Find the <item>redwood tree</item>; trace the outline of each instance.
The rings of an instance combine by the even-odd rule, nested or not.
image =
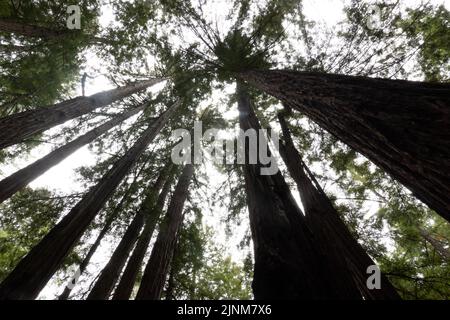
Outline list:
[[[273,175],[261,175],[260,170],[263,166],[258,156],[257,164],[251,164],[247,161],[243,167],[245,179],[245,185],[252,237],[254,246],[254,277],[252,285],[254,295],[256,299],[295,299],[304,298],[329,299],[359,299],[361,296],[358,289],[352,281],[348,279],[348,270],[342,270],[339,265],[332,265],[332,260],[322,251],[317,238],[308,226],[300,209],[297,205],[284,179],[279,171]],[[237,94],[240,126],[242,130],[260,129],[260,124],[253,110],[249,94],[243,84],[238,81],[237,88]],[[267,144],[266,140],[258,138],[257,146],[261,148],[262,144]],[[250,154],[247,142],[245,148],[246,158]]]
[[[83,234],[86,229],[120,182],[144,150],[153,140],[176,109],[180,103],[176,102],[146,129],[137,141],[114,165],[105,175],[52,230],[25,256],[8,276],[0,285],[0,299],[34,299],[57,270],[63,260]]]
[[[290,107],[303,113],[322,127],[379,166],[413,192],[414,195],[450,222],[450,204],[448,195],[450,194],[450,152],[450,85],[442,83],[427,83],[399,80],[393,80],[319,73],[289,71],[285,70],[259,70],[240,73],[239,76],[250,84],[274,96]]]
[[[381,289],[371,289],[367,287],[366,282],[368,277],[367,268],[375,263],[365,251],[349,231],[331,202],[318,183],[304,162],[300,154],[295,147],[286,121],[283,113],[279,113],[278,117],[283,133],[284,143],[280,142],[280,153],[286,165],[291,176],[296,183],[304,209],[305,217],[308,224],[319,240],[318,244],[322,247],[322,251],[335,261],[335,265],[340,264],[342,268],[346,269],[360,289],[362,295],[366,299],[399,299],[397,292],[384,275],[381,275]]]
[[[49,154],[7,177],[0,181],[0,203],[7,199],[15,193],[27,185],[32,181],[57,164],[66,158],[78,149],[94,140],[121,122],[130,117],[143,110],[146,104],[136,107],[122,114],[117,116],[92,130],[57,149],[49,153]]]
[[[108,105],[113,102],[124,98],[134,93],[138,92],[164,80],[164,78],[154,78],[154,79],[139,81],[114,89],[97,93],[87,97],[81,96],[52,105],[38,108],[34,110],[30,110],[8,116],[0,119],[0,149],[22,142],[34,135],[42,132],[54,126],[92,111],[97,108]]]
[[[180,177],[172,197],[164,220],[160,226],[160,230],[149,260],[145,269],[144,273],[136,298],[138,300],[159,300],[164,286],[175,246],[178,232],[183,219],[183,208],[188,195],[188,190],[194,171],[193,164],[186,164]]]
[[[159,220],[172,182],[172,177],[169,176],[160,192],[156,203],[154,203],[154,197],[150,196],[145,199],[140,210],[144,213],[146,219],[144,228],[134,249],[112,298],[114,300],[128,300],[130,297],[139,271],[157,223]]]

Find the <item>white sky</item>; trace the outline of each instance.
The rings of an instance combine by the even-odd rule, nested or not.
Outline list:
[[[77,177],[74,172],[75,169],[81,166],[95,165],[95,158],[87,146],[80,149],[56,166],[32,182],[31,187],[43,187],[69,193],[82,191],[80,183],[76,181]],[[338,0],[322,0],[318,1],[310,0],[304,0],[304,11],[307,19],[323,23],[331,28],[343,18],[343,2]],[[205,223],[214,228],[217,232],[217,236],[216,240],[227,245],[228,250],[237,261],[242,257],[242,253],[235,249],[237,244],[240,240],[245,230],[245,226],[241,226],[235,230],[236,236],[232,239],[227,239],[223,230],[223,225],[221,225],[215,216],[214,212],[205,213]],[[26,159],[20,159],[9,165],[2,168],[0,178],[5,177],[28,164],[38,159],[51,150],[47,144],[34,149]],[[105,77],[100,74],[95,74],[95,79],[88,79],[86,86],[86,95],[113,88],[114,87]],[[93,257],[93,264],[88,271],[92,272],[99,270],[106,263],[113,247],[108,241],[104,241],[106,244],[102,246],[97,254]],[[40,298],[52,298],[61,291],[61,288],[57,288],[54,283],[50,283],[41,293]],[[92,70],[98,68],[101,64],[97,57],[91,54],[88,57],[85,71],[91,74]],[[110,10],[104,10],[101,19],[101,23],[106,26],[111,20],[112,16]],[[211,179],[210,189],[214,190],[222,183],[223,179],[214,179]],[[432,1],[434,3],[444,3],[450,10],[450,0]],[[220,9],[221,7],[220,1],[215,1],[214,7],[218,12],[225,11]],[[51,134],[58,132],[59,128],[57,127],[47,132]],[[412,5],[421,2],[416,0],[407,3]],[[210,168],[212,176],[216,176],[215,169]],[[81,88],[78,88],[75,95],[81,95]],[[295,198],[299,201],[297,192],[293,192]],[[214,101],[220,97],[212,97]],[[204,210],[209,211],[206,205]],[[213,210],[221,210],[218,207]]]

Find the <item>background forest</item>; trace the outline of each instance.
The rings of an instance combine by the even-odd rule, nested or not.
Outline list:
[[[450,131],[450,1],[262,0],[127,0],[78,0],[81,28],[68,29],[68,8],[74,1],[0,0],[0,299],[234,299],[273,298],[450,299],[450,203]],[[173,165],[170,155],[178,140],[171,135],[176,128],[192,131],[194,121],[202,120],[204,130],[216,127],[227,142],[234,143],[239,128],[269,128],[281,134],[280,151],[264,139],[277,157],[280,173],[267,178],[256,173],[260,165],[213,162],[215,155],[207,154],[211,142],[203,141],[201,164]],[[376,263],[382,272],[382,290],[376,293],[365,288],[367,266]],[[357,103],[379,109],[359,116]],[[305,86],[300,96],[293,86]],[[422,94],[433,97],[423,105]]]

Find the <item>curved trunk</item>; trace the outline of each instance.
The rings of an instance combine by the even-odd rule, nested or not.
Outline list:
[[[122,276],[113,296],[112,300],[128,300],[130,297],[134,287],[138,273],[141,267],[145,254],[146,253],[156,225],[160,218],[160,216],[172,182],[172,178],[170,176],[165,183],[158,197],[156,204],[152,200],[150,204],[145,203],[148,199],[144,200],[143,206],[141,208],[142,212],[147,216],[144,229],[129,260]]]
[[[166,217],[160,226],[160,230],[149,260],[145,269],[144,274],[139,289],[137,293],[136,300],[159,300],[163,289],[172,257],[176,242],[178,231],[181,225],[183,218],[183,208],[188,195],[188,189],[193,175],[194,169],[192,164],[186,164],[180,177],[167,210]]]
[[[34,299],[57,270],[64,259],[79,239],[113,192],[117,186],[146,148],[152,141],[179,105],[178,101],[165,112],[147,129],[133,146],[114,165],[108,172],[58,224],[23,258],[16,267],[0,285],[0,299]]]
[[[22,142],[27,139],[50,128],[87,113],[118,100],[145,89],[164,80],[164,77],[155,79],[140,81],[133,83],[114,89],[102,92],[86,97],[81,96],[52,105],[38,108],[34,110],[30,110],[0,118],[0,149]]]
[[[128,111],[121,115],[117,116],[92,130],[57,149],[51,152],[47,155],[24,168],[19,170],[8,177],[0,181],[0,203],[7,199],[17,192],[48,170],[59,163],[81,147],[91,142],[118,124],[142,110],[145,106],[143,105]]]
[[[347,270],[347,280],[352,279],[361,291],[362,296],[366,299],[401,299],[387,278],[383,274],[381,277],[381,289],[369,289],[366,284],[368,276],[367,272],[367,268],[375,263],[352,235],[341,219],[333,204],[320,187],[303,161],[292,140],[288,126],[283,115],[279,113],[278,117],[282,130],[285,143],[280,143],[280,153],[286,165],[291,176],[296,183],[304,209],[307,222],[315,234],[322,249],[328,257],[335,261],[334,265],[340,265],[343,271]],[[307,176],[310,175],[311,179]]]
[[[279,70],[268,70],[264,71],[248,71],[238,75],[252,85],[274,96],[290,107],[303,113],[322,127],[355,150],[361,153],[412,191],[414,195],[450,222],[450,204],[448,195],[450,194],[450,117],[450,85],[349,76]]]

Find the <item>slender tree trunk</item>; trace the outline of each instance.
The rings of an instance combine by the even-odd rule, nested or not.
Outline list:
[[[135,217],[127,229],[122,239],[107,264],[102,271],[91,291],[87,298],[89,300],[107,300],[109,297],[118,279],[131,251],[138,238],[145,221],[145,213],[143,210],[139,210]],[[152,187],[153,192],[152,194],[148,194],[144,201],[149,201],[155,197],[153,193],[158,193],[162,187],[165,179],[164,174],[160,174]]]
[[[81,147],[91,142],[106,132],[126,119],[134,115],[143,109],[146,105],[143,105],[126,112],[121,115],[117,116],[112,119],[81,136],[61,147],[53,151],[47,155],[24,168],[18,171],[6,178],[0,181],[0,203],[7,199],[17,192],[48,170],[59,163]]]
[[[322,127],[376,164],[412,191],[414,195],[443,217],[450,221],[450,140],[450,84],[436,84],[317,73],[312,73],[277,70],[249,71],[239,75],[242,79],[279,99],[289,106],[303,113]]]
[[[87,267],[93,255],[96,251],[104,237],[106,235],[117,216],[121,211],[124,204],[130,193],[131,193],[132,187],[136,181],[138,175],[136,175],[134,180],[130,187],[127,190],[116,207],[114,209],[111,215],[107,219],[104,226],[96,239],[96,240],[89,250],[79,267],[79,277],[81,276]],[[66,286],[62,294],[57,298],[60,300],[67,300],[69,297],[73,289],[75,284],[73,284],[71,279],[70,283],[71,285]]]
[[[61,30],[57,30],[50,28],[29,24],[28,23],[9,18],[0,18],[0,32],[11,33],[27,37],[35,37],[39,38],[52,39],[60,37],[75,32],[69,29]]]
[[[340,277],[344,276],[343,271],[333,265],[326,255],[320,252],[321,247],[317,244],[313,234],[306,224],[305,218],[296,203],[284,179],[279,171],[273,175],[261,175],[260,170],[263,166],[258,156],[258,164],[252,164],[246,163],[243,167],[244,172],[248,207],[250,218],[250,224],[254,246],[254,277],[252,286],[255,299],[357,299],[361,297],[354,283],[340,281]],[[246,88],[238,81],[237,91],[240,126],[242,130],[260,129],[260,125],[253,110]],[[258,139],[258,148],[268,142],[264,139]],[[245,151],[249,156],[249,147],[246,142]]]
[[[104,268],[94,286],[88,295],[87,300],[107,300],[109,297],[119,276],[134,245],[144,224],[144,215],[140,212],[138,212],[127,229],[123,237],[106,266]]]
[[[179,105],[177,101],[154,122],[149,127],[123,157],[119,159],[98,184],[89,191],[83,198],[18,264],[12,272],[0,285],[0,299],[32,299],[36,297],[59,267],[63,260],[82,235],[91,222],[120,182],[146,148],[152,141]]]
[[[147,215],[144,229],[128,262],[124,272],[116,289],[113,296],[112,300],[126,300],[130,299],[136,280],[139,271],[143,262],[144,257],[146,253],[151,239],[157,223],[159,220],[172,182],[172,177],[169,177],[166,181],[155,204],[152,196],[148,196],[144,201],[141,208],[141,212],[146,215]]]
[[[426,230],[422,228],[419,228],[419,232],[423,239],[429,243],[431,244],[431,245],[442,258],[447,261],[450,261],[450,251],[443,246],[443,244]]]
[[[375,263],[352,235],[340,217],[330,200],[320,187],[314,178],[314,183],[306,173],[311,174],[295,146],[283,114],[279,114],[278,118],[281,126],[285,143],[280,143],[280,153],[286,165],[291,176],[296,182],[304,209],[307,222],[319,240],[318,243],[322,247],[321,251],[334,261],[335,266],[339,265],[345,272],[346,277],[337,279],[337,281],[354,281],[360,290],[365,299],[400,299],[395,289],[384,275],[381,276],[381,289],[368,289],[366,282],[368,277],[367,268]]]
[[[8,116],[0,119],[0,149],[22,142],[34,135],[42,132],[50,128],[87,113],[137,92],[145,89],[164,80],[164,78],[157,78],[148,80],[135,82],[122,87],[102,92],[86,97],[81,96],[52,105],[38,108],[34,110],[30,110]]]
[[[149,260],[145,269],[143,277],[136,298],[138,300],[159,300],[164,286],[174,249],[179,229],[183,219],[183,208],[188,195],[188,189],[193,175],[194,169],[192,164],[186,164],[180,177],[167,210],[166,217],[160,226],[160,230]]]

